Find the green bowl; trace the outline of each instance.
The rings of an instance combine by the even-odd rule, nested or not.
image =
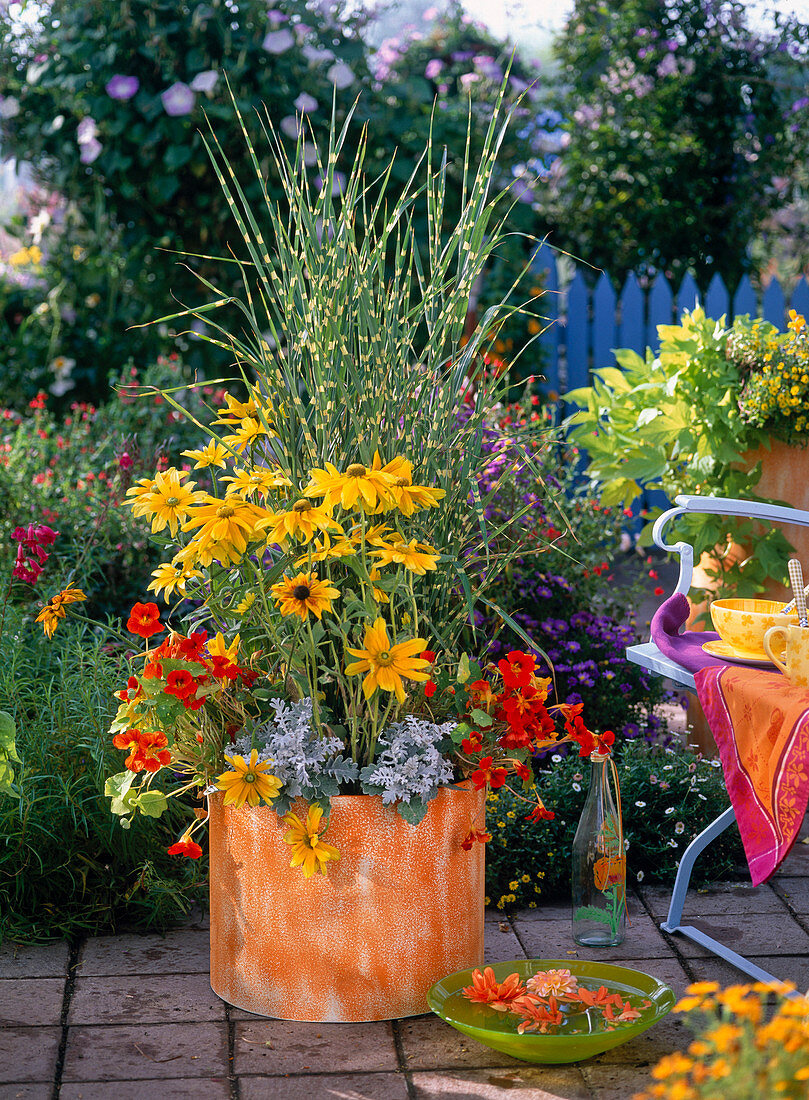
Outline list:
[[[651,1003],[636,1021],[619,1025],[612,1030],[580,1031],[563,1031],[557,1034],[516,1033],[516,1017],[469,1001],[462,994],[461,989],[472,984],[472,969],[456,972],[440,980],[428,991],[427,998],[431,1010],[453,1027],[490,1048],[527,1062],[557,1064],[577,1062],[604,1052],[640,1035],[669,1012],[675,1002],[674,992],[657,978],[639,971],[606,963],[564,960],[522,960],[492,964],[496,980],[501,983],[509,974],[517,972],[523,982],[538,972],[553,969],[567,969],[582,983],[595,990],[602,985],[638,1006],[638,1000],[648,999]]]

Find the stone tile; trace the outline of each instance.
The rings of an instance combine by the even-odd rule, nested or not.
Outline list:
[[[626,1100],[652,1083],[648,1066],[596,1065],[588,1062],[582,1065],[581,1069],[586,1082],[591,1089],[594,1100]]]
[[[509,1070],[479,1070],[414,1073],[411,1078],[417,1100],[431,1100],[438,1097],[453,1097],[457,1100],[508,1100],[518,1096],[522,1100],[592,1100],[592,1094],[578,1068],[554,1066],[530,1066],[524,1063],[513,1063],[514,1068]]]
[[[771,879],[775,892],[785,901],[788,906],[803,918],[809,917],[809,878],[797,878],[784,877]]]
[[[569,920],[571,910],[570,901],[565,899],[548,901],[539,899],[536,908],[526,908],[515,911],[512,915],[515,919],[524,920]]]
[[[780,980],[793,982],[799,991],[809,990],[809,957],[761,956],[750,956],[750,961]],[[689,959],[689,965],[695,974],[695,981],[717,981],[724,987],[741,983],[746,984],[754,980],[724,960],[712,955],[707,958]]]
[[[91,938],[85,943],[80,955],[77,971],[78,976],[102,976],[107,975],[209,973],[209,935],[207,931],[197,929],[171,930],[165,936],[132,934]]]
[[[65,985],[65,978],[28,978],[26,979],[0,979],[0,1027],[15,1025],[60,1025]]]
[[[60,1100],[184,1100],[189,1097],[198,1100],[230,1100],[230,1084],[227,1077],[214,1078],[161,1078],[127,1081],[94,1081],[63,1084],[60,1090]]]
[[[48,1082],[44,1083],[14,1084],[0,1085],[0,1100],[51,1100],[53,1092],[53,1085]]]
[[[346,1073],[363,1073],[371,1071],[396,1071],[398,1066],[391,1022],[346,1024],[317,1024],[276,1020],[256,1021],[238,1021],[235,1026],[234,1063],[236,1075],[260,1074],[264,1075],[303,1074],[308,1071]]]
[[[0,945],[0,978],[17,978],[62,977],[67,975],[69,956],[69,948],[67,943],[32,945],[17,944],[8,942]]]
[[[397,1021],[405,1068],[409,1071],[442,1068],[512,1067],[516,1064],[514,1059],[491,1049],[458,1031],[433,1014]]]
[[[153,975],[118,977],[82,977],[77,979],[69,1010],[68,1025],[73,1026],[91,1024],[170,1023],[225,1020],[225,1004],[211,989],[207,974],[180,974],[173,975]]]
[[[692,917],[724,916],[729,913],[762,914],[784,914],[783,903],[768,883],[754,888],[748,883],[724,883],[705,889],[689,891],[683,913],[685,923],[691,923]],[[662,921],[667,918],[671,893],[670,889],[658,886],[646,888],[642,893],[656,920]]]
[[[504,916],[498,919],[487,918],[485,922],[485,948],[484,953],[486,964],[525,958],[525,953],[510,923]]]
[[[625,942],[614,947],[591,948],[578,945],[573,940],[570,921],[534,921],[514,920],[514,928],[529,958],[560,959],[586,959],[609,962],[625,957],[653,959],[672,954],[656,924],[644,911],[636,912],[632,918],[632,924],[627,926]]]
[[[239,1093],[241,1100],[299,1100],[402,1100],[408,1100],[409,1094],[405,1077],[401,1074],[385,1073],[367,1073],[369,1074],[311,1075],[271,1078],[271,1084],[265,1076],[244,1076],[239,1078]]]
[[[227,1025],[208,1022],[189,1024],[171,1024],[89,1027],[73,1027],[69,1029],[63,1076],[63,1082],[130,1081],[155,1079],[228,1077],[228,1063]],[[171,1095],[166,1087],[161,1096]]]
[[[57,1056],[62,1034],[61,1027],[5,1027],[0,1030],[0,1082],[51,1082],[55,1075]]]
[[[764,955],[809,955],[809,935],[786,912],[779,916],[764,920],[760,914],[739,913],[732,911],[723,918],[719,916],[711,918],[693,918],[687,922],[743,956]],[[713,954],[703,947],[682,934],[672,933],[672,940],[681,954],[688,959],[705,957]]]
[[[774,877],[781,878],[799,876],[809,876],[809,838],[806,834],[806,826],[804,822],[803,838],[796,841],[793,847]]]

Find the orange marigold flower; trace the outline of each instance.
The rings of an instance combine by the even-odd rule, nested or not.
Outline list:
[[[516,973],[510,975],[501,983],[497,982],[492,968],[487,966],[483,972],[476,968],[472,974],[473,985],[462,989],[462,994],[472,1002],[485,1004],[498,1011],[508,1011],[512,1001],[524,995],[526,991],[524,986]]]
[[[140,603],[134,603],[126,626],[129,631],[144,638],[148,638],[157,633],[161,632],[165,629],[159,620],[159,610],[156,604],[151,602],[146,604]]]

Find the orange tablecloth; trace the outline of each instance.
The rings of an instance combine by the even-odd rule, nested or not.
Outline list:
[[[707,667],[695,673],[697,692],[718,747],[730,800],[734,808],[754,886],[766,880],[779,866],[796,840],[809,800],[809,690],[795,687],[780,672],[727,664],[721,667]]]

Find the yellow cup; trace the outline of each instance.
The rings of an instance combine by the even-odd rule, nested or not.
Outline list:
[[[809,687],[809,628],[792,625],[776,625],[767,630],[763,640],[764,648],[767,654],[773,662],[789,679],[796,686]],[[786,663],[782,661],[777,653],[783,654],[783,644],[785,640],[786,646]]]

